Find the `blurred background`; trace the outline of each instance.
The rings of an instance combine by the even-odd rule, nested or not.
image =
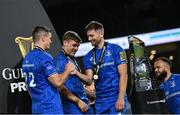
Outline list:
[[[84,32],[84,28],[90,21],[95,20],[100,21],[104,25],[105,31],[105,39],[110,39],[118,37],[126,36],[159,31],[171,29],[180,27],[180,13],[177,11],[180,11],[180,0],[104,0],[52,0],[54,1],[46,0],[40,0],[56,31],[59,37],[60,42],[64,32],[69,30],[76,31],[82,38],[84,42],[88,42]],[[178,51],[180,47],[179,43],[180,37],[176,37],[176,41],[163,43],[158,45],[152,44],[146,48],[148,56],[151,56],[152,62],[154,58],[161,56],[170,57],[173,63],[173,72],[179,72],[178,68],[180,65],[180,54]],[[155,55],[153,59],[151,55]],[[166,39],[171,39],[170,37]],[[128,49],[125,50],[128,52]]]

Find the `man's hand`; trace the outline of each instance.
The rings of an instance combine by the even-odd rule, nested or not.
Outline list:
[[[78,70],[76,69],[69,74],[73,75],[77,75]]]
[[[118,98],[116,102],[116,111],[118,111],[118,112],[122,110],[123,108],[124,110],[124,99],[122,99]]]
[[[70,73],[74,71],[75,69],[75,65],[72,63],[70,62],[65,65],[65,70],[69,72]]]
[[[80,108],[83,113],[88,111],[88,105],[86,103],[79,99],[77,103],[78,107]]]

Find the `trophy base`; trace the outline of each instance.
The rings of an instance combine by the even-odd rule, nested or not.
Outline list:
[[[163,90],[159,90],[161,89],[157,90],[152,90],[140,92],[133,92],[131,96],[131,109],[133,114],[168,114],[169,112],[167,107],[165,103],[165,99],[164,95]]]

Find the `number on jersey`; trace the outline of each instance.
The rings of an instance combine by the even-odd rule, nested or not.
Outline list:
[[[34,74],[31,72],[28,73],[28,76],[24,71],[23,75],[25,76],[25,81],[29,87],[36,87],[36,85],[34,81]],[[30,82],[26,81],[30,79]]]

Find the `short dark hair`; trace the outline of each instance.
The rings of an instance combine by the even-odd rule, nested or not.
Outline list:
[[[51,33],[51,30],[45,26],[38,26],[34,27],[34,28],[32,32],[32,37],[34,42],[38,41],[40,37],[40,36],[45,35],[47,35],[50,31]]]
[[[168,58],[164,57],[160,57],[156,59],[155,62],[161,60],[166,63],[170,66],[170,69],[172,67],[172,63],[171,62]]]
[[[96,30],[100,29],[104,30],[103,24],[99,23],[101,22],[96,21],[92,21],[88,24],[87,25],[85,28],[86,33],[88,30],[92,30],[92,29]]]
[[[66,40],[73,40],[77,42],[82,42],[82,41],[80,37],[76,32],[72,31],[68,31],[64,33],[63,37],[63,41]]]

